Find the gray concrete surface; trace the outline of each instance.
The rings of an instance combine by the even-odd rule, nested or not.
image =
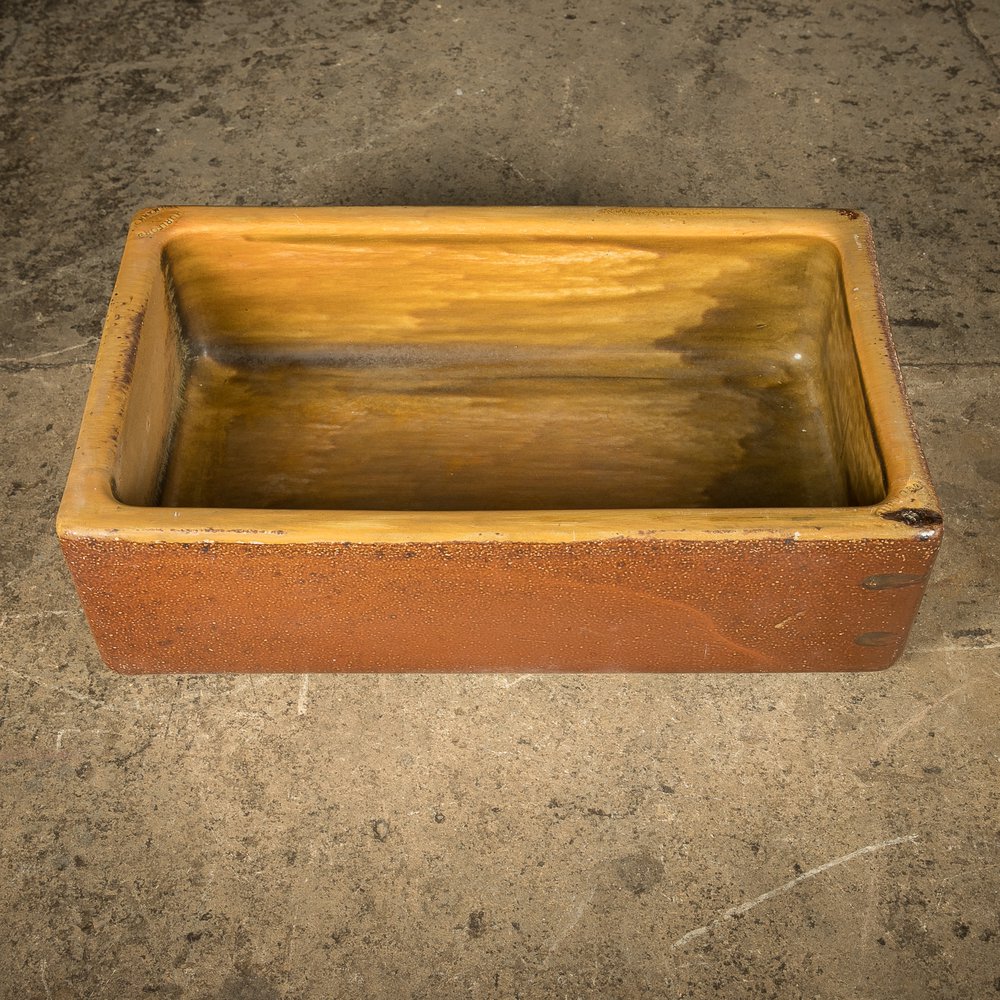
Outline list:
[[[653,997],[984,998],[1000,991],[997,568],[1000,394],[996,332],[1000,11],[988,1],[910,2],[444,3],[16,3],[3,4],[2,362],[2,637],[0,641],[0,995],[24,997],[196,997],[256,1000],[334,997]],[[101,322],[129,214],[146,203],[267,204],[492,203],[841,206],[865,208],[874,219],[888,303],[920,431],[946,508],[949,534],[908,651],[898,666],[878,676],[244,677],[125,679],[103,670],[53,538],[53,520],[74,441]]]

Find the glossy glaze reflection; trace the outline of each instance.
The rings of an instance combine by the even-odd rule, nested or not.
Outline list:
[[[185,371],[158,503],[174,507],[418,510],[825,507],[872,504],[885,492],[846,321],[838,257],[830,243],[801,238],[614,241],[581,239],[477,240],[404,239],[374,242],[287,237],[270,239],[174,240],[163,259],[167,286],[174,288],[176,329]]]

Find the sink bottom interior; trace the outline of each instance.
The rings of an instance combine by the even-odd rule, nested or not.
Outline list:
[[[690,367],[657,374],[587,374],[593,358],[578,359],[576,374],[545,370],[573,364],[563,357],[529,359],[517,365],[449,363],[447,370],[342,367],[329,363],[294,364],[272,359],[265,367],[198,358],[190,371],[185,408],[178,426],[161,502],[170,506],[417,510],[800,506],[840,506],[850,500],[825,415],[821,383],[807,377],[787,378],[789,363],[769,378],[731,370],[709,390]]]

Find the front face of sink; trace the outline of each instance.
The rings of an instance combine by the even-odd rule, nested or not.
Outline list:
[[[76,454],[57,523],[60,537],[103,656],[119,670],[669,670],[874,669],[888,665],[902,647],[940,538],[940,518],[902,393],[880,300],[867,222],[851,212],[589,209],[168,209],[147,210],[134,221],[107,320]]]

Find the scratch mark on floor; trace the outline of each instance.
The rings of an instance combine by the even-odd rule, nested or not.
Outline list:
[[[303,675],[298,700],[297,712],[298,716],[304,716],[308,710],[309,690],[310,676],[308,673]]]
[[[918,711],[902,724],[879,745],[879,752],[882,756],[910,729],[933,712],[944,703],[972,684],[974,679],[968,679],[955,687],[937,700]]]
[[[1000,867],[1000,864],[992,864],[961,871],[954,875],[945,877],[937,880],[939,884],[941,884],[965,878],[978,877],[982,872],[995,870]]]
[[[245,52],[241,49],[230,58],[216,46],[210,53],[204,50],[191,59],[183,59],[175,55],[162,59],[150,59],[138,61],[119,61],[53,74],[30,76],[10,75],[0,79],[0,86],[5,89],[40,83],[74,83],[84,79],[112,77],[126,73],[151,71],[160,73],[191,70],[203,66],[202,60],[207,57],[215,60],[218,65],[235,66],[238,59],[242,59]],[[254,55],[278,55],[288,52],[316,49],[322,52],[329,52],[335,44],[331,39],[311,39],[304,42],[278,46],[254,45]],[[335,68],[344,68],[364,60],[360,58],[335,62]]]
[[[984,650],[988,650],[1000,648],[1000,643],[995,642],[978,645],[966,645],[954,644],[932,647],[923,647],[921,652],[954,652],[969,653]]]
[[[58,729],[56,736],[56,751],[62,751],[62,743],[64,734],[69,733],[78,733],[81,731],[77,728],[71,728]]]
[[[69,688],[47,684],[29,675],[14,669],[4,664],[0,664],[0,668],[9,674],[20,678],[43,689],[55,691],[80,702],[89,704],[93,707],[98,708],[104,707],[106,703],[95,699]]]
[[[134,758],[142,755],[149,749],[153,742],[156,734],[154,732],[147,737],[137,748],[125,754],[120,755],[111,760],[117,767],[122,768],[130,761]]]
[[[544,964],[547,965],[548,959],[560,946],[580,921],[591,903],[596,892],[596,887],[593,887],[578,903],[576,894],[573,898],[574,903],[567,916],[553,937],[549,945],[547,957]]]
[[[743,915],[762,904],[793,889],[803,882],[862,856],[905,843],[912,842],[917,839],[916,833],[865,846],[807,871],[793,879],[749,901],[730,908],[708,923],[689,931],[676,940],[671,947],[678,948],[697,938],[704,936],[713,928],[726,920]]]
[[[512,171],[518,178],[526,182],[532,182],[533,179],[528,177],[523,173],[518,168],[512,161],[500,155],[486,152],[484,155],[488,159],[498,163]]]
[[[441,109],[450,102],[451,98],[446,98],[437,101],[416,114],[408,117],[404,122],[385,128],[366,137],[359,145],[342,147],[326,156],[316,158],[300,170],[300,175],[311,174],[349,157],[370,152],[397,138],[401,134],[408,132],[416,132],[432,124]]]
[[[28,363],[88,348],[97,342],[97,338],[92,337],[82,343],[51,351],[41,353],[27,357],[8,357],[0,358],[0,363]],[[52,613],[61,613],[65,614],[70,612],[49,612]]]
[[[525,681],[533,678],[534,674],[519,674],[511,678],[503,676],[499,677],[497,681],[497,685],[508,689],[512,688]]]
[[[72,609],[66,610],[43,610],[31,612],[16,613],[4,616],[0,620],[0,625],[4,624],[9,620],[14,620],[31,618],[58,617],[71,615],[77,613]]]

